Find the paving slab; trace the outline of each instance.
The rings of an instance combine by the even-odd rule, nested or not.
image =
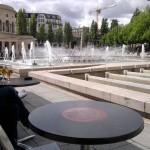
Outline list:
[[[19,91],[23,89],[24,89],[30,92],[28,94],[23,100],[24,103],[28,110],[31,111],[36,108],[43,105],[50,104],[48,103],[70,100],[89,100],[88,98],[66,91],[55,86],[49,85],[42,83],[38,84],[40,85],[28,86],[30,87],[16,88]],[[150,150],[150,120],[146,119],[144,119],[145,123],[145,127],[141,134],[140,134],[134,138],[127,141],[125,141],[117,143],[102,145],[95,145],[91,147],[91,150],[96,150],[94,149],[101,150],[101,149],[106,150]],[[32,131],[29,129],[28,129],[25,127],[19,122],[18,127],[19,138],[25,137],[28,135],[35,134],[36,136],[32,139],[28,141],[25,142],[25,144],[27,144],[30,146],[35,147],[53,142],[54,141],[45,138],[36,134]],[[57,142],[57,143],[60,148],[60,150],[79,150],[80,148],[80,146],[78,145],[65,143]],[[48,93],[52,94],[53,92],[57,92],[53,95],[53,98],[49,96],[45,96],[45,97],[42,95],[48,95]],[[61,95],[60,97],[56,96],[60,94]],[[37,91],[34,89],[38,89]]]

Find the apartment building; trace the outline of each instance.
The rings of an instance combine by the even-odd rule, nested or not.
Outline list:
[[[83,26],[83,27],[74,28],[72,29],[73,35],[73,36],[77,38],[81,38],[81,37],[83,33],[83,29],[86,28],[87,32],[89,32],[89,27],[87,27]]]
[[[61,17],[58,15],[53,14],[41,13],[26,13],[27,21],[27,31],[30,32],[29,30],[30,20],[33,14],[35,15],[36,21],[36,28],[37,26],[36,30],[37,28],[37,32],[39,28],[43,25],[44,25],[46,33],[48,30],[48,25],[51,24],[52,26],[53,31],[56,32],[59,27],[62,26]]]

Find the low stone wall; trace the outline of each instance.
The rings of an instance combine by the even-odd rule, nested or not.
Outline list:
[[[125,69],[123,74],[129,76],[141,77],[146,78],[150,78],[150,74],[143,72],[144,73],[133,72],[126,70]]]
[[[117,87],[122,88],[124,88],[130,90],[141,92],[150,94],[150,86],[148,85],[141,84],[130,82],[125,81],[117,80],[117,77],[116,79],[112,79],[100,77],[92,76],[88,74],[86,74],[85,77],[86,80],[89,81],[97,83],[99,83],[103,84]]]
[[[109,73],[110,72],[106,72],[106,76],[105,77],[107,78],[120,80],[132,82],[137,83],[143,84],[150,85],[150,78],[145,78],[134,76],[121,75]]]
[[[132,71],[140,71],[140,67],[146,69],[150,68],[150,64],[145,63],[136,63],[138,64],[132,63],[121,64],[123,65],[117,64],[108,64],[100,66],[74,69],[68,69],[45,71],[32,71],[28,73],[29,76],[34,77],[48,84],[53,84],[74,92],[76,92],[87,97],[94,98],[92,99],[106,101],[118,104],[129,107],[143,113],[144,116],[149,118],[150,112],[150,94],[135,91],[118,87],[115,87],[110,85],[106,85],[98,83],[94,83],[89,81],[82,80],[75,78],[69,77],[69,75],[75,75],[80,74],[84,75],[86,73],[95,73],[95,72],[100,75],[102,74],[104,75],[106,71],[117,72],[123,72],[124,69],[129,69]]]

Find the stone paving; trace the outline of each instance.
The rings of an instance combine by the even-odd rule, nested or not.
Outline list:
[[[23,99],[23,101],[28,110],[31,111],[35,109],[37,107],[51,103],[63,101],[78,100],[89,100],[88,98],[69,92],[55,86],[49,85],[43,83],[39,83],[41,84],[37,85],[25,87],[15,88],[20,92],[23,88],[24,89],[29,92],[27,96]],[[97,145],[91,146],[91,150],[95,150],[95,149],[99,150],[103,149],[104,150],[114,150],[112,149],[119,150],[150,150],[150,120],[146,119],[144,119],[145,125],[145,127],[141,134],[140,134],[132,139],[125,141],[113,144],[99,145]],[[36,134],[29,129],[25,128],[19,121],[18,128],[19,139],[27,136],[28,135],[35,134],[36,136],[32,139],[25,142],[25,144],[29,145],[30,146],[35,147],[46,144],[47,144],[53,141],[40,136]],[[77,145],[57,142],[57,143],[61,150],[79,150],[81,146]]]

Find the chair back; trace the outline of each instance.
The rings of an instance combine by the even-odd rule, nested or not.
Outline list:
[[[10,141],[8,137],[3,129],[1,125],[0,126],[0,144],[3,150],[14,150],[13,146]]]

